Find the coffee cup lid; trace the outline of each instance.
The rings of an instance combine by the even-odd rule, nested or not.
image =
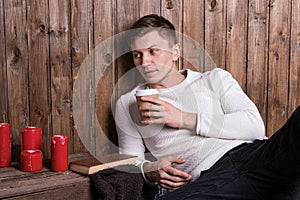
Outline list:
[[[156,89],[144,89],[140,90],[136,90],[136,94],[134,95],[139,96],[144,96],[156,94],[159,94],[159,91]]]

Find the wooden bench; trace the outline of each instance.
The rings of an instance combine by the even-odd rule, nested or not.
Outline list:
[[[23,172],[19,170],[19,163],[12,163],[10,167],[0,168],[0,199],[28,199],[32,200],[49,199],[78,199],[82,200],[89,199],[93,199],[92,195],[90,179],[89,177],[71,171],[61,172],[54,172],[50,170],[50,164],[44,163],[44,166],[42,170],[38,172]],[[86,156],[89,154],[79,154],[75,155],[69,155],[69,162]]]

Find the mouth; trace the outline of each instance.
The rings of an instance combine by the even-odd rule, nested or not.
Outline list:
[[[155,69],[145,69],[143,73],[145,76],[151,76],[158,71]]]
[[[143,71],[143,75],[146,77],[151,77],[158,71],[155,69],[146,69],[144,70]]]

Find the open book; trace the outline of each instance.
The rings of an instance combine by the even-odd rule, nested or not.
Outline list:
[[[111,154],[105,155],[98,157],[91,157],[78,160],[71,162],[70,161],[69,169],[76,172],[89,175],[105,169],[106,169],[122,165],[126,165],[131,164],[129,165],[134,165],[136,162],[137,157],[135,156],[128,155],[115,153],[116,154]]]

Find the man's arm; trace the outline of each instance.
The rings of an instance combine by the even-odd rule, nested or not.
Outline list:
[[[129,115],[126,115],[129,113],[125,106],[122,102],[122,98],[117,102],[116,109],[116,114],[115,116],[117,132],[118,132],[119,149],[120,153],[139,156],[139,158],[137,162],[137,166],[141,167],[145,180],[150,183],[157,183],[164,187],[172,190],[176,189],[189,182],[191,178],[191,176],[184,172],[173,167],[172,166],[173,162],[179,164],[186,162],[182,158],[168,157],[160,159],[154,162],[147,161],[144,159],[144,155],[145,149],[143,141],[139,134],[136,130],[136,128],[132,126],[132,122]]]
[[[265,130],[263,121],[257,108],[255,105],[243,91],[237,81],[232,77],[230,73],[224,70],[220,69],[216,69],[211,72],[212,73],[209,77],[211,88],[212,91],[219,96],[220,104],[224,114],[204,113],[197,113],[197,134],[207,137],[219,138],[226,139],[232,139],[247,140],[251,141],[255,139],[263,139],[265,136]]]
[[[118,101],[116,105],[115,119],[116,127],[118,135],[118,140],[119,152],[122,154],[126,154],[131,155],[138,156],[138,161],[137,165],[141,164],[144,160],[144,156],[145,148],[142,137],[141,136],[132,122],[129,110],[128,105],[123,103],[123,101],[128,102],[127,98],[125,100],[121,97]]]
[[[143,121],[143,123],[148,125],[151,124],[164,124],[170,127],[175,128],[183,128],[188,129],[192,131],[196,131],[197,118],[197,114],[193,113],[184,112],[179,109],[175,107],[171,104],[165,101],[159,99],[146,96],[141,98],[143,99],[141,100],[150,102],[153,104],[146,104],[140,107],[143,116],[150,118],[147,120]]]
[[[185,128],[196,132],[197,135],[208,137],[226,139],[232,139],[247,140],[251,141],[257,139],[263,139],[265,136],[265,131],[262,119],[256,106],[243,91],[235,79],[227,72],[220,69],[218,69],[213,71],[209,77],[210,84],[209,82],[211,92],[219,96],[219,105],[223,111],[223,114],[205,113],[198,111],[198,113],[190,113],[184,112],[167,102],[149,97],[143,97],[142,99],[153,103],[140,108],[143,112],[144,116],[150,117],[153,119],[144,121],[145,124],[161,124],[161,123],[174,128]]]

